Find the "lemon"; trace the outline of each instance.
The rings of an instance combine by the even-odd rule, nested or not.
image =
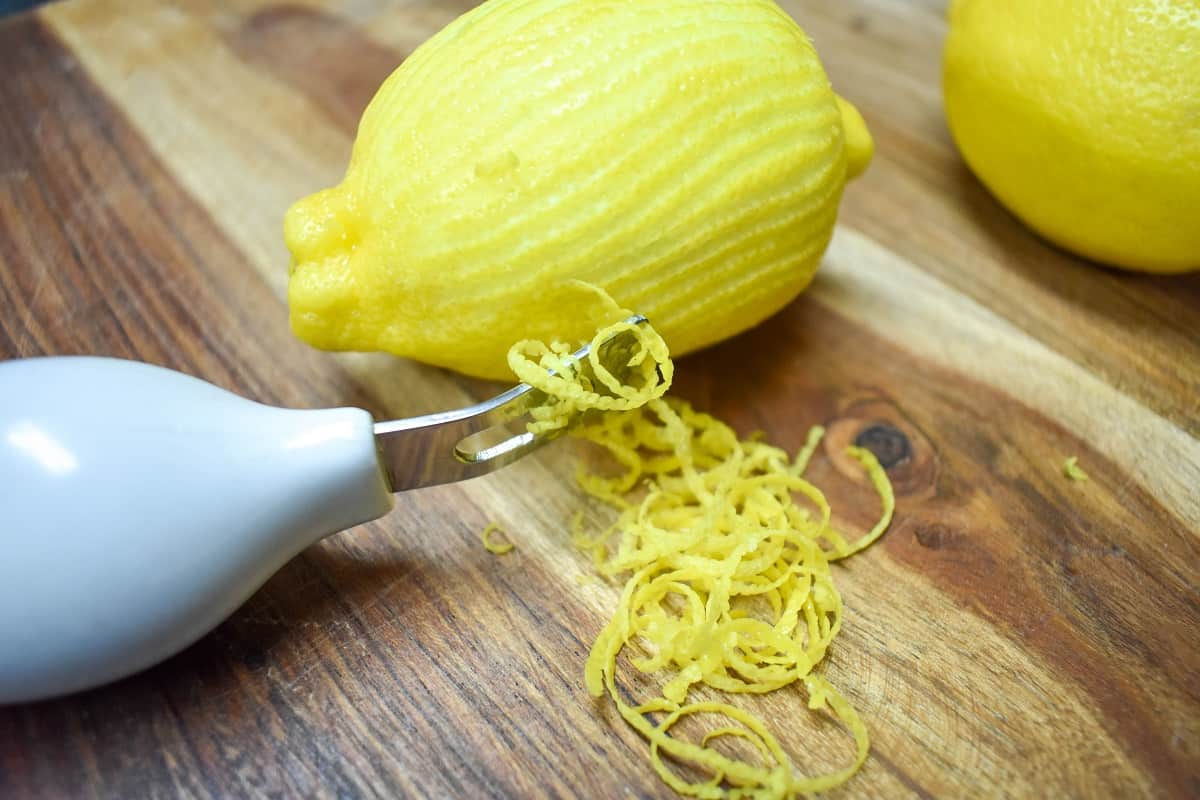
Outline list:
[[[873,146],[859,113],[834,94],[812,44],[798,25],[770,0],[490,0],[455,21],[419,48],[385,81],[363,115],[345,180],[296,203],[285,217],[285,239],[293,257],[289,287],[291,323],[298,336],[321,349],[382,350],[482,377],[504,378],[508,345],[520,339],[586,340],[612,311],[601,295],[651,318],[677,356],[752,327],[787,303],[809,283],[832,233],[844,182],[868,163]]]
[[[1135,270],[1170,273],[1200,268],[1200,1],[1186,0],[958,0],[952,4],[944,67],[945,107],[951,131],[967,163],[992,193],[1030,227],[1064,248],[1105,263]]]

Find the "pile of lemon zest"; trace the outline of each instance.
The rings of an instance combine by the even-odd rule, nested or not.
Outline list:
[[[1075,455],[1065,460],[1062,466],[1063,474],[1069,479],[1073,481],[1086,481],[1090,478],[1087,473],[1079,467],[1077,463],[1078,459]]]
[[[510,542],[497,543],[492,538],[492,534],[497,532],[507,536],[507,534],[499,524],[492,522],[487,525],[483,530],[481,534],[481,539],[484,546],[488,551],[497,555],[502,555],[506,554],[514,549],[515,545]]]
[[[662,396],[673,372],[667,347],[649,325],[642,325],[632,385],[613,385],[612,375],[597,371],[595,385],[566,363],[567,347],[521,341],[509,355],[517,376],[556,398],[539,422],[559,425],[562,416],[593,408],[610,411],[576,426],[572,433],[605,449],[621,469],[615,476],[581,470],[578,481],[585,492],[615,509],[617,520],[598,535],[584,533],[582,511],[571,520],[572,542],[589,553],[599,574],[624,581],[616,610],[593,644],[584,669],[587,688],[596,697],[608,695],[625,722],[649,742],[652,767],[664,782],[682,794],[704,798],[738,797],[783,798],[823,791],[845,783],[861,766],[870,748],[867,730],[855,711],[828,681],[813,672],[841,628],[843,609],[829,563],[867,547],[887,529],[894,511],[894,493],[884,470],[870,452],[853,446],[846,452],[860,463],[882,501],[883,513],[873,529],[851,543],[831,526],[831,508],[822,491],[802,477],[825,432],[814,427],[796,458],[754,436],[742,441],[729,426],[679,400]],[[732,694],[761,694],[802,682],[812,711],[824,710],[839,720],[855,743],[855,757],[843,768],[817,776],[797,775],[788,755],[760,717],[726,702],[688,702],[692,691],[701,686]],[[639,704],[630,704],[617,686],[617,660],[629,645],[633,668],[661,679],[659,695]],[[673,725],[692,715],[709,715],[725,721],[696,743],[671,735]],[[761,763],[751,763],[713,748],[720,737],[745,738],[759,754]],[[686,781],[668,767],[668,760],[701,770],[708,777],[698,782]],[[599,331],[595,343],[624,328],[620,324]]]

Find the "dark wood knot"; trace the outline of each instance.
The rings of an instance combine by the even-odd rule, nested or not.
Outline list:
[[[884,469],[889,469],[906,461],[912,457],[912,447],[908,438],[902,431],[890,424],[883,422],[875,422],[864,429],[855,437],[854,445],[871,451]]]
[[[916,528],[914,534],[918,544],[928,549],[940,549],[950,540],[950,535],[946,530],[939,526],[924,526]]]
[[[937,490],[939,467],[936,449],[916,424],[889,398],[875,393],[866,393],[856,397],[849,397],[838,411],[838,416],[829,423],[823,447],[837,471],[863,485],[868,483],[861,464],[845,451],[852,445],[865,449],[873,454],[887,473],[896,495],[905,497],[932,496]]]

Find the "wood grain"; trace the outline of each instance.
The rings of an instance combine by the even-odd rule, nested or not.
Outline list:
[[[837,89],[860,106],[879,143],[876,163],[846,194],[838,233],[812,290],[757,330],[680,362],[678,392],[747,431],[763,429],[782,446],[797,447],[813,422],[831,430],[812,470],[850,526],[869,525],[877,501],[841,448],[858,441],[881,456],[898,491],[897,522],[880,544],[837,570],[848,618],[826,668],[869,724],[874,750],[861,774],[836,794],[857,797],[951,796],[1197,797],[1200,789],[1200,275],[1161,279],[1106,270],[1046,246],[997,205],[962,166],[942,121],[938,75],[944,4],[933,0],[782,3],[814,37]],[[0,797],[454,796],[670,797],[648,768],[642,743],[582,688],[582,660],[616,597],[570,546],[564,523],[582,502],[569,478],[577,452],[566,442],[484,480],[403,495],[389,518],[328,539],[291,563],[226,624],[172,661],[116,685],[59,701],[0,709]],[[287,332],[280,217],[291,200],[341,177],[359,113],[383,77],[423,40],[473,2],[111,4],[94,0],[53,5],[0,27],[0,359],[51,353],[104,353],[165,364],[263,401],[304,407],[354,403],[386,416],[451,408],[496,388],[386,356],[317,354]],[[808,714],[799,695],[781,691],[759,703],[805,769],[831,765],[849,752],[836,727]],[[500,559],[481,549],[477,532],[492,518],[506,524],[519,549]],[[1071,484],[1058,470],[1074,454],[1093,479]]]

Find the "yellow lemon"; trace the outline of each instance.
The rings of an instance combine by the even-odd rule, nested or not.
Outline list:
[[[1200,2],[1193,0],[957,0],[952,4],[944,67],[945,107],[951,131],[967,163],[997,198],[1036,231],[1060,246],[1095,260],[1131,269],[1166,273],[1200,269]]]
[[[787,303],[808,284],[830,238],[844,181],[865,167],[873,147],[860,115],[833,92],[812,44],[798,25],[771,0],[490,0],[455,21],[417,50],[386,80],[363,115],[346,177],[340,184],[299,201],[287,214],[284,234],[293,259],[289,290],[292,327],[301,338],[322,349],[387,351],[478,376],[504,378],[508,346],[521,338],[587,340],[610,311],[595,286],[626,307],[648,315],[678,356],[751,327]]]

